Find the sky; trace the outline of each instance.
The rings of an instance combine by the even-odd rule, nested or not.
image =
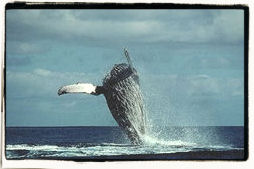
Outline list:
[[[6,126],[112,126],[117,125],[108,108],[104,97],[81,94],[57,96],[57,91],[61,86],[80,82],[101,85],[104,77],[111,69],[114,64],[126,62],[123,52],[123,48],[127,48],[134,66],[139,74],[141,87],[144,97],[145,105],[150,123],[154,125],[173,126],[240,126],[244,124],[244,14],[243,10],[89,10],[7,10],[6,15]]]

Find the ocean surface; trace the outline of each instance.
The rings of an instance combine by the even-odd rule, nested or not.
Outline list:
[[[119,127],[6,127],[5,143],[6,147],[6,159],[53,159],[76,160],[147,160],[192,159],[244,159],[244,127],[159,127],[150,131],[144,138],[146,144],[140,145],[132,145],[128,139]]]

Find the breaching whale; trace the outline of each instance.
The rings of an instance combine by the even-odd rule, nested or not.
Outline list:
[[[127,135],[130,140],[133,144],[139,144],[143,143],[142,137],[146,132],[146,115],[144,109],[142,94],[140,89],[139,82],[139,78],[138,74],[136,70],[132,65],[128,52],[125,48],[124,53],[127,59],[128,63],[115,64],[111,71],[107,74],[103,80],[103,86],[95,86],[89,83],[78,83],[61,87],[58,91],[58,95],[69,93],[84,93],[88,94],[97,95],[103,94],[105,96],[108,107],[112,115],[120,127]]]

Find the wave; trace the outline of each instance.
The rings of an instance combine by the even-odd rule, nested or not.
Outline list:
[[[6,145],[6,154],[7,158],[30,158],[53,157],[76,157],[103,156],[126,155],[149,154],[175,153],[179,152],[202,151],[214,151],[237,150],[243,150],[243,148],[237,148],[227,145],[199,145],[195,143],[180,141],[169,141],[161,140],[151,137],[145,137],[145,143],[147,144],[141,145],[124,144],[108,143],[102,143],[98,144],[90,143],[83,143],[62,146],[56,145],[36,145],[22,144]]]

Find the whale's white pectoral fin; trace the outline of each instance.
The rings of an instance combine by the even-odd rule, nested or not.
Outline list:
[[[58,95],[60,95],[70,93],[83,93],[92,94],[96,92],[96,86],[93,85],[88,83],[76,83],[76,84],[64,86],[59,89],[58,91]]]

